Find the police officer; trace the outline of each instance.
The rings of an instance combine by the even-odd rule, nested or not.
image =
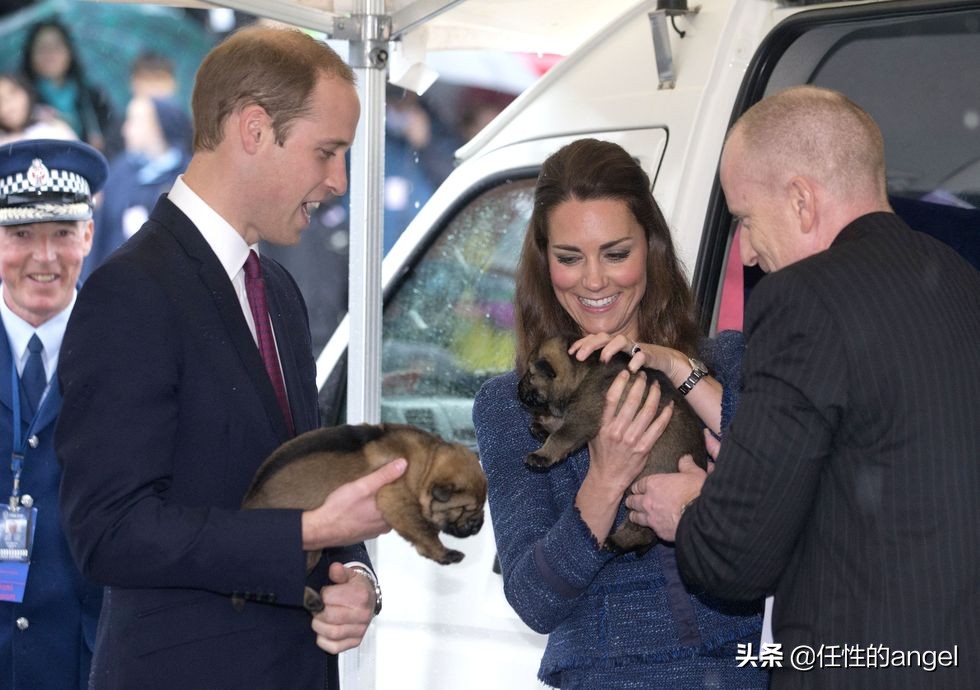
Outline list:
[[[61,402],[56,373],[62,339],[76,295],[76,284],[93,239],[92,198],[107,178],[107,164],[101,153],[86,144],[71,141],[29,140],[0,147],[0,318],[4,327],[0,341],[0,593],[0,688],[86,688],[102,595],[100,588],[85,581],[75,566],[62,531],[58,500],[60,468],[54,453],[53,434]]]

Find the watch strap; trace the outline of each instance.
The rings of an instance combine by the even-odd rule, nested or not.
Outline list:
[[[359,563],[345,564],[345,567],[349,570],[363,576],[369,580],[373,586],[376,599],[373,613],[376,617],[382,610],[382,592],[376,576],[369,568]]]
[[[692,367],[692,371],[682,384],[678,386],[678,390],[681,394],[686,396],[690,391],[704,376],[709,374],[704,364],[694,358],[688,358]]]

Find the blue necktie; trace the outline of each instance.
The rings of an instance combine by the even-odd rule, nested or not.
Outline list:
[[[43,344],[36,334],[33,334],[28,344],[29,354],[21,378],[21,383],[32,413],[36,412],[46,386],[46,376],[41,356],[43,349]]]

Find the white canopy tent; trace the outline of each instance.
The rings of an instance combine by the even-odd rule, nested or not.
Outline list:
[[[224,7],[322,33],[329,38],[350,41],[349,60],[356,73],[362,113],[352,150],[350,184],[351,195],[349,297],[350,343],[348,357],[347,416],[349,423],[377,423],[380,418],[381,312],[382,306],[381,273],[383,218],[385,103],[385,81],[421,92],[439,75],[424,62],[427,52],[449,50],[486,50],[567,55],[594,33],[642,0],[405,0],[220,0],[212,3],[195,0],[97,0],[103,2],[130,2],[204,8]],[[370,629],[362,646],[341,656],[341,681],[345,690],[371,690],[374,686],[374,641]]]

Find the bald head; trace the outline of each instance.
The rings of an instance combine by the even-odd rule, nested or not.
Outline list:
[[[844,95],[834,91],[812,86],[799,86],[787,89],[764,99],[745,112],[729,133],[729,140],[737,138],[745,155],[744,164],[769,183],[777,184],[796,175],[807,175],[824,187],[839,202],[853,202],[860,206],[887,204],[883,139],[879,128],[869,115]]]
[[[891,210],[887,198],[882,135],[871,117],[839,92],[809,86],[799,86],[766,98],[749,109],[732,127],[723,150],[719,173],[729,210],[739,220],[741,258],[746,265],[759,265],[764,271],[773,271],[827,249],[847,224],[868,213]]]

